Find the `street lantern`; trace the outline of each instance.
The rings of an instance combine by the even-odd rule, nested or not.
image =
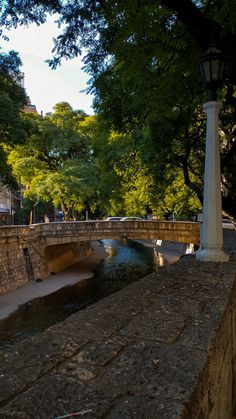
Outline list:
[[[217,88],[221,86],[223,82],[224,74],[224,59],[223,55],[220,50],[218,50],[215,46],[211,46],[206,52],[203,56],[200,62],[200,69],[203,81],[209,93],[209,100],[217,100]]]
[[[219,129],[218,116],[222,103],[217,100],[217,88],[221,86],[223,82],[224,72],[224,62],[222,53],[213,45],[201,59],[200,67],[204,83],[208,91],[208,101],[202,106],[207,115],[207,125],[206,140],[205,163],[204,189],[203,210],[203,221],[201,227],[200,248],[196,255],[197,260],[205,262],[225,262],[229,260],[228,255],[222,250],[223,242],[222,215],[221,190],[220,160],[219,139]]]

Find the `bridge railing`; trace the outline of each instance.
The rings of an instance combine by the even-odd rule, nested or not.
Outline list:
[[[75,221],[34,224],[26,226],[6,226],[0,227],[0,244],[14,242],[30,242],[41,238],[45,240],[47,245],[59,244],[71,241],[92,240],[99,240],[107,238],[122,239],[144,239],[157,240],[157,239],[187,243],[199,244],[199,223],[194,222],[176,221],[178,222],[168,221],[111,221],[97,220],[95,221]]]

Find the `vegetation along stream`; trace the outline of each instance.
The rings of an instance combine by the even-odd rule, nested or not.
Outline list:
[[[154,248],[145,246],[139,242],[131,241],[103,240],[102,242],[108,254],[106,258],[99,265],[93,277],[82,281],[72,286],[67,286],[49,295],[35,299],[23,305],[5,320],[0,321],[0,349],[12,346],[17,342],[34,335],[44,330],[54,324],[62,321],[72,314],[87,307],[88,306],[121,289],[133,282],[143,277],[158,268],[160,260]]]

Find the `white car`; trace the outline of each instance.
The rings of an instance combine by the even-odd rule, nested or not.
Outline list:
[[[134,216],[129,216],[127,217],[122,217],[120,221],[146,221],[140,217]]]
[[[113,216],[106,218],[105,222],[106,221],[120,221],[122,217],[114,216]]]
[[[230,229],[235,230],[235,226],[233,221],[229,219],[222,219],[222,225],[223,229]]]

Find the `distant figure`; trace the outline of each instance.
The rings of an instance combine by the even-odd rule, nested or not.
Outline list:
[[[45,223],[49,223],[50,222],[49,217],[46,213],[44,216],[44,221]]]

